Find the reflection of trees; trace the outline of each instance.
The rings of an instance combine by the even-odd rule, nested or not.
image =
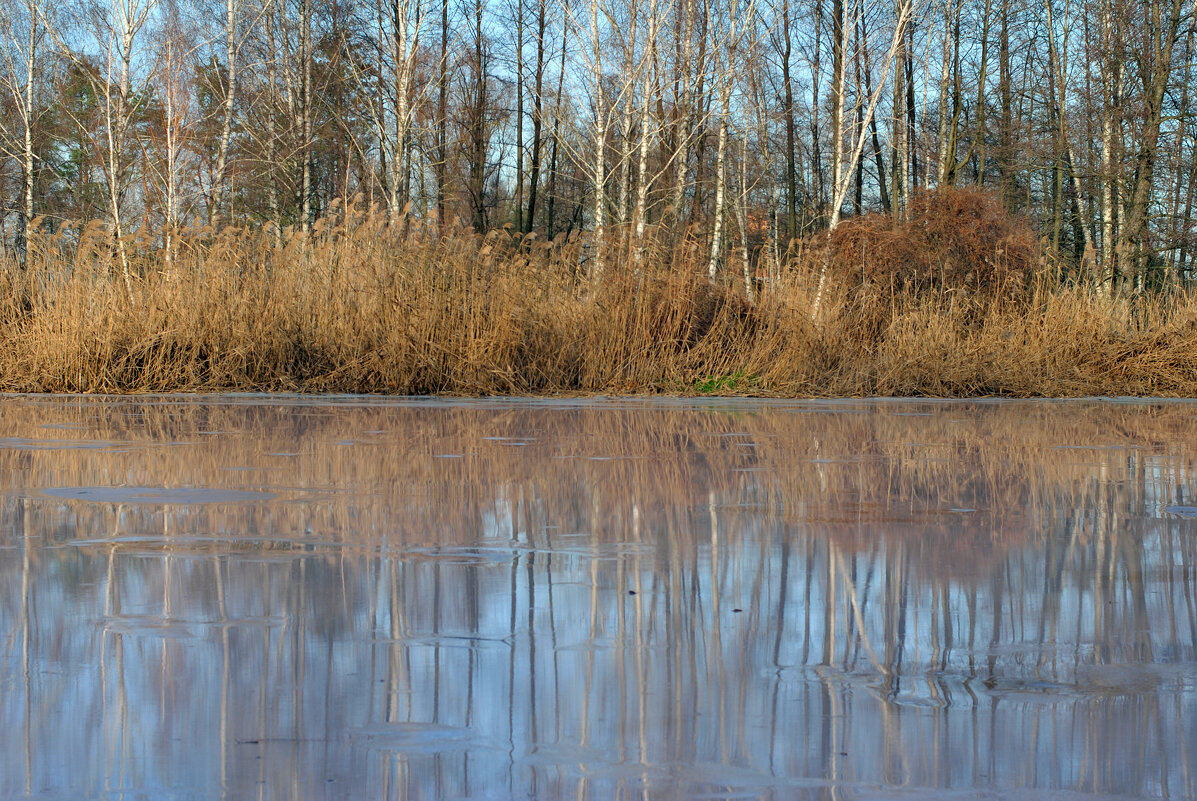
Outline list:
[[[300,797],[327,783],[378,798],[499,797],[532,788],[539,797],[605,798],[679,785],[750,792],[781,782],[792,796],[852,795],[857,785],[1076,789],[1146,795],[1194,795],[1190,762],[1197,709],[1190,669],[1197,655],[1194,521],[1162,512],[1193,497],[1193,407],[1046,405],[791,405],[752,415],[628,403],[611,407],[349,406],[196,405],[123,400],[106,405],[5,402],[0,437],[26,437],[43,424],[89,425],[85,432],[50,429],[55,437],[112,441],[111,450],[26,442],[0,452],[4,500],[0,522],[0,727],[25,741],[0,749],[0,798],[65,784],[111,790],[194,788],[193,797]],[[166,476],[179,485],[272,490],[272,503],[185,507],[89,504],[38,497],[41,486],[160,485]]]

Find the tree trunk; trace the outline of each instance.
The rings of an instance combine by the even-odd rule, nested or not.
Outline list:
[[[750,266],[748,216],[747,209],[749,200],[748,165],[748,138],[746,128],[741,134],[739,172],[740,182],[737,209],[738,226],[740,230],[740,251],[739,255],[742,269],[743,283],[746,298],[751,302],[754,298],[754,292]]]
[[[945,184],[949,168],[949,130],[949,94],[951,71],[951,37],[954,0],[947,0],[944,7],[944,21],[942,35],[942,53],[939,83],[937,139],[938,145],[936,167],[936,182],[940,185]]]
[[[893,37],[883,65],[883,70],[878,89],[869,99],[862,128],[855,137],[855,142],[843,175],[849,177],[861,157],[866,140],[864,129],[870,124],[873,118],[892,64],[899,49],[899,43],[904,36],[906,27],[912,11],[912,0],[903,0],[898,12]],[[835,186],[827,235],[829,242],[840,221],[840,210],[849,187],[849,181],[841,177],[839,185]],[[826,286],[826,282],[830,266],[831,251],[828,246],[826,259],[822,267],[812,307],[812,319],[818,321]]]
[[[444,231],[446,220],[446,177],[448,157],[447,127],[448,121],[447,103],[448,95],[448,26],[449,0],[442,0],[441,15],[441,31],[440,54],[438,69],[438,90],[437,123],[436,208],[438,230]]]
[[[837,191],[843,180],[843,166],[845,127],[845,104],[847,80],[845,61],[845,50],[851,38],[849,19],[844,0],[833,0],[833,63],[832,86],[832,149],[831,182],[833,196]],[[838,220],[842,209],[833,207],[830,212],[833,219]]]
[[[814,48],[811,77],[812,81],[811,135],[812,139],[811,170],[816,186],[815,215],[821,221],[826,202],[826,188],[822,160],[819,123],[821,100],[821,49],[823,0],[814,0],[815,25],[814,30]]]
[[[25,83],[22,99],[23,135],[22,166],[22,210],[20,236],[20,256],[22,264],[27,264],[28,248],[28,240],[31,224],[34,217],[34,164],[33,127],[35,120],[34,92],[33,88],[35,79],[37,46],[40,38],[38,31],[38,18],[41,12],[34,0],[30,0],[28,7],[29,11],[29,34],[27,42]]]
[[[1115,137],[1122,82],[1121,48],[1117,46],[1113,21],[1112,0],[1101,0],[1100,53],[1099,64],[1102,99],[1101,140],[1101,265],[1099,285],[1108,293],[1112,292],[1118,273],[1116,237],[1117,208],[1120,202],[1117,172],[1115,166],[1117,157]]]
[[[596,279],[601,277],[604,267],[605,231],[605,188],[606,178],[605,155],[607,122],[604,98],[599,20],[600,0],[590,0],[591,40],[593,50],[591,83],[594,92],[595,124],[594,157],[593,168],[594,263],[593,274]]]
[[[1148,13],[1149,52],[1136,54],[1144,86],[1142,125],[1139,133],[1130,196],[1128,200],[1126,216],[1118,243],[1118,263],[1134,275],[1137,289],[1144,286],[1149,229],[1149,209],[1154,181],[1155,158],[1164,111],[1164,101],[1170,78],[1173,50],[1178,37],[1185,4],[1184,0],[1153,0]],[[1165,18],[1164,2],[1168,4]]]
[[[555,235],[555,215],[559,181],[558,158],[558,150],[561,139],[560,129],[563,110],[563,89],[566,63],[565,59],[567,51],[566,46],[569,28],[568,21],[563,21],[562,28],[562,40],[557,89],[554,104],[554,117],[550,160],[547,211],[547,232],[550,239]]]
[[[668,223],[676,228],[684,217],[683,208],[689,170],[689,159],[692,134],[691,122],[693,113],[694,79],[691,73],[693,62],[693,38],[696,21],[695,0],[683,0],[680,36],[681,42],[681,54],[679,59],[680,89],[678,95],[674,133],[675,151],[673,155],[675,178],[667,207]],[[698,63],[704,62],[706,37],[704,31]]]
[[[792,43],[789,0],[783,0],[782,5],[783,46],[782,65],[785,112],[786,142],[786,175],[788,226],[787,236],[792,239],[798,235],[796,161],[796,133],[791,66]]]
[[[228,156],[230,150],[237,82],[237,16],[239,4],[236,0],[226,0],[225,38],[226,58],[225,93],[216,165],[213,174],[212,226],[218,229],[220,221],[221,207],[227,194],[226,179]]]
[[[708,276],[713,281],[717,274],[721,254],[724,217],[724,200],[726,181],[726,156],[730,107],[730,65],[727,74],[719,80],[720,116],[716,155],[716,178],[711,240],[708,262]]]
[[[987,139],[986,122],[987,118],[986,85],[988,74],[990,27],[990,19],[992,7],[992,0],[985,0],[982,23],[980,63],[977,90],[977,115],[975,131],[970,147],[970,154],[976,152],[978,164],[974,181],[978,185],[984,186],[987,169]]]
[[[999,50],[999,101],[1000,105],[999,132],[999,165],[1003,198],[1007,209],[1012,210],[1018,205],[1015,198],[1016,187],[1014,161],[1013,122],[1013,100],[1009,27],[1010,0],[1002,0],[1001,11]]]
[[[525,161],[524,144],[524,0],[515,0],[516,4],[516,126],[516,193],[514,206],[516,231],[523,233],[525,229],[524,218],[524,165]]]
[[[648,11],[648,21],[649,25],[642,67],[642,94],[640,111],[639,152],[638,156],[636,201],[633,214],[634,236],[638,261],[642,254],[646,227],[647,201],[651,178],[648,172],[648,156],[650,137],[649,130],[653,67],[655,63],[655,49],[657,34],[657,0],[649,0]]]
[[[469,110],[468,124],[470,145],[469,182],[473,226],[476,232],[485,232],[488,227],[488,206],[486,198],[486,167],[489,138],[487,127],[488,104],[487,71],[484,37],[483,0],[476,0],[474,7],[474,67],[476,71],[472,91],[472,106]]]
[[[543,102],[543,85],[545,54],[545,37],[547,25],[547,0],[539,0],[537,17],[536,58],[534,81],[534,98],[532,114],[533,129],[530,164],[528,209],[524,229],[525,233],[535,228],[535,215],[539,189],[542,144]]]
[[[887,214],[891,213],[891,203],[887,183],[883,153],[878,130],[877,115],[874,114],[868,125],[871,137],[873,152],[877,173],[879,194],[883,213]],[[863,93],[862,98],[869,98],[873,96],[874,92],[872,85],[871,70],[868,48],[868,34],[864,14],[858,17],[860,49],[860,61],[863,61]],[[863,122],[863,101],[860,105],[862,124]],[[861,77],[858,70],[858,85]]]
[[[301,138],[301,230],[305,234],[310,233],[312,221],[312,204],[313,119],[312,64],[313,58],[311,36],[312,21],[311,0],[301,0],[301,13],[300,56],[302,61],[300,134]]]
[[[909,160],[906,116],[905,108],[906,66],[906,40],[904,36],[899,39],[895,58],[892,106],[892,145],[891,162],[893,195],[892,212],[896,220],[903,216],[909,194]],[[895,10],[899,9],[903,0],[895,0]]]
[[[271,169],[277,170],[279,162],[278,154],[277,103],[278,82],[274,57],[276,52],[273,19],[273,14],[268,12],[264,6],[265,23],[267,38],[267,44],[270,54],[266,61],[269,106],[266,113],[267,161]],[[274,231],[275,246],[281,245],[282,227],[282,215],[278,181],[269,175],[267,182],[267,200]],[[264,4],[270,0],[263,0]]]

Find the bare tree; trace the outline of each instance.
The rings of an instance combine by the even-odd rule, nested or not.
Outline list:
[[[593,199],[594,261],[593,272],[596,277],[601,276],[604,268],[604,252],[606,228],[606,170],[605,157],[607,144],[606,140],[609,121],[604,85],[602,53],[603,43],[600,15],[606,14],[603,0],[589,0],[590,42],[589,86],[593,108],[593,164],[592,169]]]
[[[35,86],[38,76],[39,59],[44,58],[39,52],[46,32],[42,19],[44,13],[40,0],[28,0],[19,5],[13,0],[0,6],[0,33],[6,45],[0,52],[3,62],[0,80],[12,100],[19,119],[21,134],[19,146],[5,138],[2,143],[5,150],[19,161],[21,168],[20,226],[17,237],[17,245],[23,261],[25,257],[28,233],[35,212],[34,195],[34,170],[35,166],[34,131],[41,115],[35,103]]]
[[[85,26],[102,58],[102,68],[94,69],[80,52],[70,47],[60,28],[48,27],[47,31],[55,40],[61,51],[77,65],[79,74],[86,77],[99,104],[103,125],[101,134],[104,156],[102,161],[108,201],[108,211],[116,251],[127,291],[132,294],[132,278],[125,239],[125,219],[124,208],[133,165],[128,134],[135,117],[143,111],[148,92],[145,85],[146,75],[134,75],[133,63],[139,38],[157,7],[157,0],[110,0],[108,7],[94,7],[85,19]],[[89,127],[86,120],[76,119],[72,122],[81,128]],[[134,92],[136,79],[138,92]]]
[[[125,241],[144,223],[172,228],[197,219],[255,224],[307,230],[335,199],[360,192],[394,221],[429,215],[443,228],[455,218],[481,231],[511,221],[521,232],[587,230],[594,275],[603,271],[613,221],[636,260],[654,241],[698,251],[699,270],[716,279],[731,265],[746,296],[757,293],[756,277],[775,273],[790,242],[828,235],[846,215],[880,209],[901,218],[915,191],[967,181],[997,188],[1009,210],[1034,217],[1046,234],[1062,275],[1093,274],[1104,291],[1172,282],[1191,272],[1189,216],[1197,190],[1192,114],[1192,8],[1183,0],[819,0],[803,7],[788,0],[513,0],[509,3],[385,0],[65,0],[51,11],[45,0],[2,0],[0,7],[0,148],[9,203],[0,210],[0,240],[20,252],[32,220],[104,215],[113,235],[113,261],[131,287],[134,276]]]
[[[914,0],[904,0],[898,9],[889,48],[882,65],[882,71],[879,88],[869,97],[861,128],[855,135],[847,168],[838,174],[839,182],[833,185],[833,200],[831,208],[831,216],[828,226],[828,236],[838,227],[841,217],[841,209],[849,187],[852,172],[861,156],[866,140],[865,128],[869,125],[875,112],[891,67],[898,52],[899,44],[904,39],[905,29],[914,12]],[[824,296],[829,265],[825,262],[821,271],[812,308],[812,318],[818,320]],[[842,130],[842,121],[836,125]],[[839,112],[842,117],[842,107]]]
[[[1126,205],[1126,214],[1117,243],[1117,263],[1134,276],[1136,288],[1142,288],[1145,277],[1145,264],[1149,233],[1149,208],[1151,204],[1158,144],[1164,115],[1164,99],[1171,82],[1173,51],[1179,38],[1186,10],[1186,0],[1145,0],[1145,25],[1143,31],[1143,46],[1135,50],[1134,60],[1142,85],[1142,120],[1134,140],[1137,144]]]
[[[740,67],[740,49],[748,43],[748,37],[752,32],[751,21],[756,15],[755,1],[727,0],[727,5],[719,10],[718,20],[715,24],[712,46],[718,65],[718,71],[715,77],[719,106],[716,157],[716,179],[711,227],[711,237],[707,272],[712,281],[716,276],[722,255],[727,179],[727,148],[731,118],[731,102],[737,71]]]

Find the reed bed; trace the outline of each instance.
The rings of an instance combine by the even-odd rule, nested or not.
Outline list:
[[[385,218],[349,208],[302,235],[233,229],[148,236],[129,244],[126,271],[102,227],[33,236],[23,265],[9,258],[0,268],[0,390],[61,392],[274,391],[488,395],[587,393],[651,393],[798,396],[960,396],[1197,395],[1197,293],[1181,288],[1135,296],[1105,293],[1082,282],[1047,281],[1042,273],[1002,275],[997,283],[970,271],[956,281],[908,281],[900,271],[855,270],[847,254],[869,250],[892,253],[876,230],[852,229],[832,243],[833,259],[817,246],[797,250],[748,300],[740,279],[723,284],[707,281],[701,249],[685,241],[638,251],[613,231],[598,265],[595,243],[586,237],[541,238],[388,224]],[[819,304],[814,304],[823,270],[830,271]],[[999,226],[991,234],[1007,244],[1012,234]],[[943,262],[928,261],[930,271],[948,275]]]

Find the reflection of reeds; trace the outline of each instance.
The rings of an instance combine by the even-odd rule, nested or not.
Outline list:
[[[47,437],[0,450],[3,490],[22,492],[57,486],[187,486],[270,490],[279,496],[270,503],[170,507],[33,501],[59,521],[57,538],[76,539],[75,530],[158,537],[166,525],[179,547],[224,549],[229,536],[248,549],[328,548],[354,545],[370,549],[473,544],[488,529],[523,533],[531,548],[584,532],[587,543],[617,543],[639,538],[656,547],[663,532],[646,532],[634,522],[640,510],[650,509],[679,553],[690,552],[701,537],[687,523],[692,511],[714,502],[726,520],[776,519],[854,548],[867,547],[883,525],[886,537],[917,532],[914,547],[962,569],[1035,535],[1043,514],[1061,514],[1135,481],[1134,472],[1152,464],[1144,480],[1191,494],[1196,422],[1190,405],[1055,403],[995,404],[809,404],[692,406],[633,401],[554,405],[386,403],[298,404],[266,399],[208,403],[151,399],[4,401],[0,438]],[[1077,520],[1078,536],[1085,537],[1094,521]],[[109,443],[102,449],[75,447],[81,443]]]
[[[599,281],[588,275],[588,241],[516,241],[503,231],[480,237],[457,231],[441,237],[418,226],[401,235],[378,219],[351,210],[339,221],[276,245],[271,235],[235,230],[177,236],[171,261],[149,239],[129,246],[137,277],[130,287],[109,262],[109,244],[95,231],[84,232],[77,243],[62,237],[32,237],[28,266],[0,269],[0,389],[23,391],[307,390],[394,393],[525,394],[573,392],[714,392],[785,395],[1193,395],[1197,389],[1197,298],[1182,291],[1167,297],[1110,300],[1086,288],[1043,289],[1006,301],[939,287],[839,280],[819,305],[824,311],[817,326],[809,318],[821,257],[798,257],[752,306],[731,290],[710,285],[687,257],[610,264]]]
[[[139,790],[164,762],[213,796],[295,796],[336,774],[339,792],[359,798],[508,797],[515,786],[541,798],[677,796],[677,766],[694,766],[693,790],[758,797],[821,798],[881,783],[910,789],[984,787],[1006,795],[1033,788],[1150,796],[1162,785],[1191,796],[1193,685],[1184,678],[1197,652],[1197,542],[1187,521],[1163,519],[1158,504],[1188,503],[1194,488],[1193,404],[990,403],[688,404],[635,401],[571,404],[305,402],[293,399],[38,399],[0,399],[0,572],[0,643],[30,663],[0,659],[0,722],[57,739],[128,771],[122,789]],[[37,497],[39,486],[163,484],[277,489],[274,503],[181,508],[127,507]],[[27,746],[25,764],[0,748],[0,795],[18,793],[57,753]],[[161,534],[154,544],[105,544],[106,534]],[[260,553],[229,554],[248,535],[267,539]],[[77,767],[54,764],[46,786]],[[221,535],[203,546],[186,539],[200,532]],[[107,441],[107,450],[64,446]],[[12,442],[32,434],[60,442]],[[83,537],[100,544],[64,548]]]

